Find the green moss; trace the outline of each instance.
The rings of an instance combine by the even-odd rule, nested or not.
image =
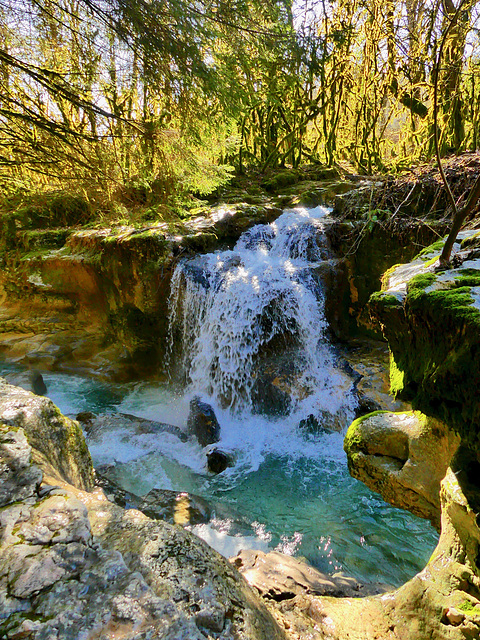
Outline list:
[[[473,248],[480,246],[480,231],[473,235],[461,241],[461,250]]]
[[[437,241],[421,250],[414,259],[418,259],[427,260],[426,255],[436,252],[438,253],[441,252],[445,243],[445,239],[441,239]]]
[[[466,600],[457,608],[465,613],[473,613],[475,609],[475,605],[470,601]]]
[[[381,291],[380,292],[376,292],[372,294],[369,300],[369,304],[373,303],[374,304],[381,304],[387,307],[393,307],[402,306],[402,302],[395,296]]]
[[[422,273],[415,276],[408,282],[407,288],[409,294],[417,290],[424,290],[435,282],[436,278],[435,274],[430,272],[428,273]]]
[[[395,398],[404,388],[405,373],[398,367],[392,352],[390,352],[390,368],[389,372],[390,378],[390,391]]]
[[[351,451],[358,448],[363,439],[358,433],[358,427],[366,420],[374,416],[387,413],[392,413],[386,410],[378,410],[365,415],[360,417],[353,421],[349,427],[345,436],[344,443],[344,451],[346,452]]]
[[[474,269],[463,269],[459,270],[459,275],[455,277],[455,283],[459,286],[467,286],[469,287],[480,286],[480,270]]]
[[[456,286],[463,281],[452,282],[453,288],[425,291],[435,280],[435,274],[419,274],[409,282],[404,307],[397,312],[394,307],[380,302],[374,309],[376,316],[381,322],[392,353],[390,369],[391,390],[393,394],[411,402],[414,408],[447,424],[461,435],[462,439],[480,453],[480,405],[476,400],[480,383],[480,311],[474,306],[470,286]],[[463,282],[478,282],[476,276],[466,270]]]
[[[439,256],[435,256],[430,259],[424,262],[424,267],[428,267],[432,265],[438,261],[439,260]]]
[[[280,172],[268,179],[264,181],[262,185],[267,191],[271,192],[290,185],[295,184],[299,181],[299,176],[297,170],[285,170]]]
[[[441,289],[427,293],[419,288],[413,290],[408,297],[408,304],[411,311],[419,311],[423,308],[428,308],[428,313],[436,318],[436,322],[440,324],[442,320],[453,322],[457,327],[461,323],[473,323],[480,331],[480,311],[473,306],[473,300],[471,296],[470,287],[464,286],[453,289]]]

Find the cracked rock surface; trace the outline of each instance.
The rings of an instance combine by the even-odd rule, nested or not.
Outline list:
[[[125,510],[109,501],[99,486],[92,493],[84,490],[93,472],[89,455],[76,422],[66,421],[50,401],[1,382],[0,417],[0,638],[42,640],[201,640],[217,638],[224,640],[285,640],[284,632],[269,613],[260,599],[231,565],[202,541],[180,527],[152,520],[137,510]],[[49,419],[57,442],[69,442],[78,459],[66,456],[59,468],[55,466],[59,454],[46,439]],[[68,483],[75,475],[79,480],[80,488]],[[43,445],[40,451],[32,447],[32,441]],[[34,433],[38,423],[40,433]]]

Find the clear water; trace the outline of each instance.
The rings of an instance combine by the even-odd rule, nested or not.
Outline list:
[[[429,523],[388,505],[348,474],[342,436],[353,416],[355,401],[350,378],[340,369],[335,351],[327,339],[322,287],[310,269],[316,262],[330,258],[320,233],[325,209],[289,211],[271,225],[257,226],[242,236],[234,250],[207,255],[179,267],[173,278],[172,337],[184,349],[171,351],[171,366],[183,370],[185,385],[178,388],[148,382],[110,386],[91,380],[54,373],[44,373],[49,396],[67,415],[83,411],[132,414],[185,428],[190,398],[196,393],[214,406],[221,428],[220,448],[234,455],[235,465],[216,477],[207,472],[205,452],[196,441],[180,442],[173,434],[138,434],[113,423],[87,440],[96,465],[114,464],[110,474],[124,488],[142,496],[154,487],[189,492],[206,498],[215,508],[215,519],[192,529],[227,557],[244,548],[275,549],[305,558],[325,573],[340,571],[365,581],[399,585],[425,566],[438,538]],[[259,414],[252,400],[255,380],[282,341],[289,344],[292,404],[282,415],[270,416]],[[301,419],[314,415],[320,425],[340,430],[329,433],[306,433],[299,427]],[[0,372],[14,382],[26,383],[26,376],[10,365],[0,365]]]

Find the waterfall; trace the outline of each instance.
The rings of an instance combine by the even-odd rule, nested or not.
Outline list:
[[[256,225],[242,235],[233,249],[199,256],[178,264],[173,276],[170,303],[170,336],[180,341],[182,366],[191,391],[210,398],[218,405],[236,412],[255,411],[255,397],[265,393],[263,371],[284,352],[287,364],[272,381],[277,390],[287,389],[290,397],[288,413],[298,413],[300,419],[313,416],[320,422],[353,406],[350,378],[335,366],[335,354],[327,336],[328,330],[324,312],[325,298],[322,283],[314,270],[319,262],[331,258],[326,243],[323,218],[328,211],[323,206],[311,210],[303,209],[287,210],[274,222],[266,225]]]

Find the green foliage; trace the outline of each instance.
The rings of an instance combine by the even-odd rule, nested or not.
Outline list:
[[[319,166],[318,178],[328,178],[344,160],[353,164],[357,171],[370,174],[423,159],[432,136],[431,77],[432,57],[448,23],[449,12],[442,18],[429,3],[378,3],[332,2],[302,16],[302,4],[279,0],[219,0],[190,3],[183,0],[108,0],[100,5],[92,1],[4,0],[0,21],[0,180],[23,182],[37,190],[69,190],[75,193],[101,192],[105,206],[119,195],[131,214],[138,207],[150,207],[213,193],[230,180],[235,167],[240,173],[254,166],[267,174],[279,168],[283,171],[266,180],[265,187],[273,192],[294,183],[304,161]],[[478,148],[480,64],[464,45],[471,20],[471,3],[466,2],[462,14],[462,27],[448,44],[452,57],[440,79],[443,147]],[[367,211],[366,232],[392,215],[386,210]],[[44,220],[44,212],[27,214]],[[472,108],[464,108],[466,95]]]
[[[380,303],[384,306],[393,307],[401,306],[401,303],[396,296],[380,291],[379,292],[375,292],[371,295],[369,300],[369,304],[373,304],[375,305]]]
[[[435,281],[436,277],[434,273],[428,272],[430,273],[425,273],[419,274],[413,277],[408,283],[408,293],[422,292],[428,287],[432,285]]]
[[[4,203],[4,207],[12,212],[24,228],[40,229],[44,228],[74,226],[87,223],[93,215],[92,205],[84,196],[70,193],[63,191],[48,191],[41,193],[24,194],[20,197],[16,193],[16,197]],[[11,209],[15,203],[15,209]]]

